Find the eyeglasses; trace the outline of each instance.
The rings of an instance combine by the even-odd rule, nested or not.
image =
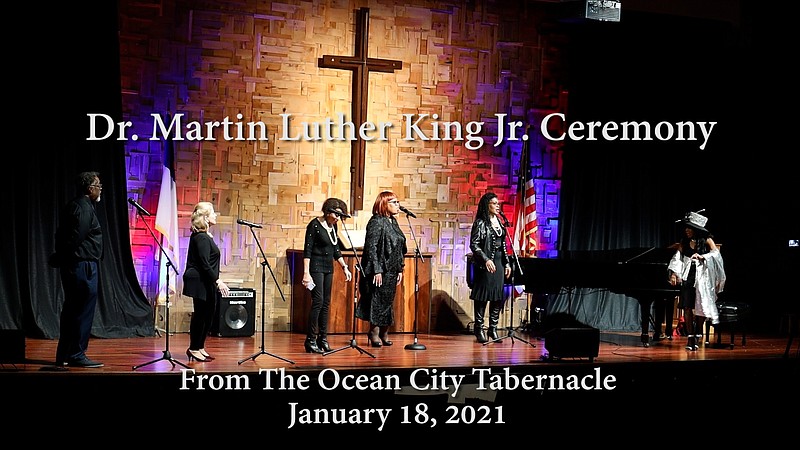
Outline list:
[[[94,187],[102,190],[103,189],[103,185],[101,184],[93,184],[88,187]]]
[[[388,203],[399,204],[400,202],[399,200],[395,199],[388,201]]]

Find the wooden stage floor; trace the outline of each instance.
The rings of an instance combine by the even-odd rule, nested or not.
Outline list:
[[[19,398],[17,411],[39,413],[45,405],[68,405],[84,407],[96,423],[116,421],[119,413],[158,421],[159,412],[190,414],[194,409],[248,426],[265,427],[281,435],[302,436],[306,433],[357,432],[359,436],[424,436],[430,434],[461,432],[473,428],[531,434],[530,425],[556,427],[582,420],[612,426],[640,421],[650,423],[654,417],[669,413],[680,422],[689,407],[701,410],[713,409],[728,417],[760,411],[754,420],[769,419],[770,426],[780,426],[783,406],[793,407],[797,418],[800,343],[795,339],[789,349],[789,337],[748,335],[744,347],[738,334],[733,348],[702,344],[698,351],[685,351],[686,337],[662,341],[645,348],[636,333],[601,332],[597,357],[552,357],[547,346],[556,342],[519,332],[496,343],[480,346],[470,334],[420,334],[416,340],[425,347],[424,351],[404,348],[415,341],[414,334],[392,334],[393,347],[369,348],[364,334],[355,337],[363,352],[350,345],[351,335],[331,335],[328,340],[337,352],[326,355],[304,353],[302,334],[285,332],[257,333],[250,337],[208,337],[206,349],[217,358],[207,363],[187,361],[188,333],[120,339],[91,339],[87,356],[105,364],[103,368],[53,371],[56,340],[26,339],[24,362],[0,364],[0,398]],[[365,416],[367,410],[391,410],[391,416],[383,421]],[[333,409],[347,415],[345,424],[332,422]],[[178,361],[173,367],[165,354]]]
[[[409,350],[404,347],[414,342],[414,334],[391,334],[392,346],[370,347],[364,334],[355,335],[356,343],[364,352],[350,346],[352,334],[333,334],[328,339],[334,350],[343,349],[327,355],[305,353],[303,345],[305,335],[288,332],[259,332],[249,337],[208,337],[206,349],[217,359],[209,362],[189,362],[185,353],[188,346],[188,333],[171,333],[168,339],[163,333],[159,336],[118,339],[91,339],[87,355],[105,364],[101,369],[69,369],[75,373],[171,373],[183,368],[179,363],[174,366],[167,360],[160,360],[168,349],[172,358],[197,372],[256,372],[260,369],[281,368],[294,372],[317,372],[328,367],[340,371],[372,369],[376,370],[409,369],[422,367],[445,368],[544,366],[567,363],[571,364],[590,363],[602,364],[767,359],[784,357],[788,341],[786,337],[746,336],[746,345],[742,345],[741,336],[737,335],[731,350],[729,334],[722,335],[722,345],[718,346],[714,335],[710,335],[711,345],[701,345],[698,351],[685,351],[686,337],[681,337],[652,343],[647,349],[641,344],[639,333],[601,332],[597,356],[590,359],[584,356],[550,356],[545,339],[515,330],[511,339],[505,329],[498,334],[506,339],[485,345],[478,344],[471,334],[419,334],[416,341],[425,346],[425,350]],[[50,370],[53,364],[57,340],[27,338],[26,342],[25,363],[4,364],[2,369],[28,372]],[[261,354],[263,336],[263,350],[268,354]]]

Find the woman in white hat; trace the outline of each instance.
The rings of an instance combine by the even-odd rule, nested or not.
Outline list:
[[[689,212],[684,219],[684,235],[675,254],[669,264],[669,280],[672,286],[681,285],[681,306],[684,310],[684,316],[688,329],[689,336],[686,349],[692,351],[697,350],[703,331],[703,325],[706,319],[710,319],[714,325],[719,322],[719,315],[716,306],[717,294],[722,292],[726,279],[722,258],[718,248],[705,226],[708,219],[697,213]]]

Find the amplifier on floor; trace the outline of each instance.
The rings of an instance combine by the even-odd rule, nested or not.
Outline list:
[[[551,359],[570,358],[589,358],[590,362],[599,355],[599,330],[592,327],[584,326],[586,327],[561,327],[548,330],[545,334],[545,347]]]
[[[254,335],[255,331],[255,290],[243,288],[231,288],[228,296],[223,296],[220,300],[217,306],[217,313],[214,318],[211,329],[211,334],[216,336],[225,337],[245,337]]]

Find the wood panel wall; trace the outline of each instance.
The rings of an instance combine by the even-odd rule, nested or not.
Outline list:
[[[401,123],[401,114],[437,114],[440,121],[483,121],[486,145],[476,151],[465,148],[464,141],[404,141],[394,131],[387,142],[367,142],[364,211],[356,211],[348,226],[364,230],[373,200],[381,190],[393,190],[418,219],[401,220],[412,248],[415,239],[423,253],[433,253],[432,323],[437,324],[437,314],[447,314],[441,328],[461,326],[473,320],[464,269],[469,231],[479,197],[490,189],[511,202],[514,194],[521,143],[506,143],[494,148],[497,113],[528,123],[539,113],[564,108],[566,96],[558,77],[563,37],[553,32],[546,2],[446,1],[254,1],[123,0],[119,1],[123,116],[134,124],[131,131],[145,137],[153,134],[151,114],[184,113],[188,120],[204,122],[242,115],[244,121],[264,121],[270,133],[269,142],[212,140],[176,142],[176,178],[184,256],[189,234],[189,215],[196,201],[211,200],[220,214],[218,226],[212,230],[223,252],[223,275],[230,285],[261,289],[262,249],[277,282],[267,273],[266,296],[271,302],[265,323],[269,330],[289,330],[290,323],[289,301],[292,285],[286,258],[287,250],[302,248],[303,231],[327,197],[350,198],[350,142],[282,141],[280,113],[292,113],[295,122],[319,121],[350,113],[351,72],[316,67],[322,54],[353,55],[355,12],[358,7],[370,7],[369,57],[402,60],[402,71],[370,74],[368,120]],[[126,142],[129,195],[153,211],[157,208],[163,163],[163,142],[144,139]],[[158,278],[154,256],[158,250],[140,218],[131,214],[131,229],[135,262],[144,290],[154,299]],[[537,177],[551,181],[560,178],[560,151],[541,138],[531,145]],[[171,309],[173,330],[187,329],[191,300],[179,297]],[[235,224],[237,217],[265,225],[253,237],[249,228]]]

